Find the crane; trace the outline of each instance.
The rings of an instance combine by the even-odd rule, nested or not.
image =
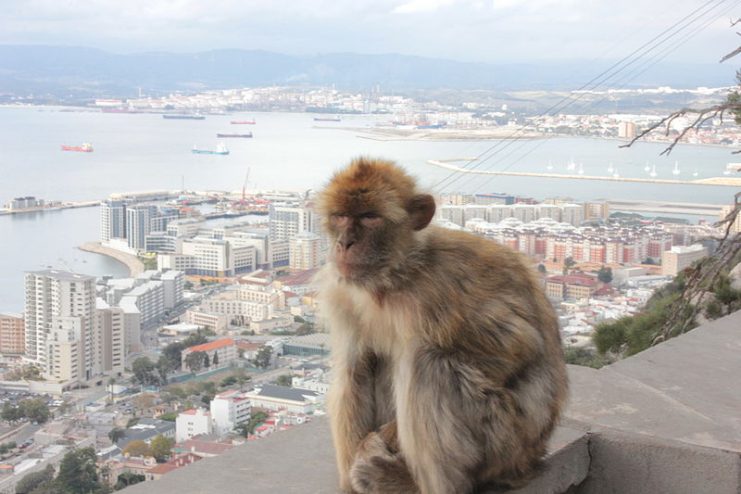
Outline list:
[[[250,173],[250,167],[248,167],[242,189],[242,195],[241,202],[245,204],[246,198],[246,188],[248,181],[248,180]]]

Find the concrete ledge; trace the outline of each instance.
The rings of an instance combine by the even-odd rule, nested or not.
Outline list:
[[[173,493],[182,494],[203,494],[241,492],[253,494],[336,494],[338,482],[328,420],[321,417],[308,424],[274,434],[267,438],[237,447],[218,457],[207,458],[173,472],[159,480],[135,485],[125,490],[127,494]],[[587,475],[589,467],[588,438],[584,432],[561,426],[553,436],[544,472],[525,488],[510,492],[514,494],[556,494],[564,492],[571,486],[581,483]]]
[[[575,490],[575,494],[696,494],[701,493],[724,494],[738,494],[741,490],[741,457],[738,453],[651,437],[641,434],[630,434],[618,431],[602,430],[591,434],[589,443],[591,466],[586,481]]]

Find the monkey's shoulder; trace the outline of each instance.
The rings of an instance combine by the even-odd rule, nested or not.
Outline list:
[[[490,240],[466,232],[450,230],[437,227],[431,230],[426,240],[430,261],[429,265],[452,269],[456,273],[467,273],[470,278],[475,279],[482,277],[507,279],[511,281],[513,277],[531,281],[533,270],[527,258],[520,253]]]

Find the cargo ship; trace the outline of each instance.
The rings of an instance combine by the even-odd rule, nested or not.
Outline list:
[[[336,117],[314,117],[313,120],[319,122],[340,122],[341,120],[342,119],[338,116],[334,116]]]
[[[218,138],[252,138],[253,136],[252,132],[247,132],[249,133],[217,133],[216,136]]]
[[[93,152],[93,147],[91,143],[84,143],[78,146],[66,145],[62,145],[61,148],[62,151],[85,152],[88,153]]]
[[[206,117],[200,114],[164,114],[161,116],[165,119],[170,119],[191,120],[204,120]]]
[[[215,149],[207,149],[199,148],[195,145],[192,149],[192,154],[200,154],[223,155],[228,155],[230,152],[226,146],[222,143],[219,143]]]
[[[234,120],[230,122],[230,123],[234,125],[252,125],[256,124],[255,120]]]

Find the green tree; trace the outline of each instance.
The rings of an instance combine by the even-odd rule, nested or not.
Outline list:
[[[215,350],[212,363],[213,367],[218,367],[219,361],[218,351],[217,353]]]
[[[50,418],[50,412],[48,406],[45,401],[39,398],[21,400],[19,403],[19,407],[23,416],[27,417],[29,420],[34,421],[40,424],[44,423]]]
[[[175,443],[174,439],[166,437],[162,435],[157,435],[151,442],[151,451],[152,455],[158,463],[163,463],[171,456],[173,447]]]
[[[22,419],[23,415],[20,408],[16,406],[9,402],[4,402],[2,410],[0,413],[0,418],[9,422],[15,422]]]
[[[280,375],[276,380],[276,384],[282,386],[291,387],[292,385],[292,377],[289,375]]]
[[[235,427],[239,434],[246,437],[250,434],[254,433],[254,429],[261,424],[267,419],[267,413],[260,411],[252,413],[250,420]]]
[[[564,260],[564,264],[563,273],[567,275],[570,271],[572,267],[576,265],[576,263],[572,257],[568,257]]]
[[[184,361],[185,365],[192,373],[196,373],[202,369],[204,362],[204,358],[205,352],[198,351],[190,353],[186,356]]]
[[[120,490],[132,485],[142,482],[146,480],[145,476],[140,474],[136,474],[132,472],[124,472],[118,476],[117,481],[114,487],[115,490]]]
[[[602,266],[599,270],[597,276],[599,281],[603,283],[608,284],[613,280],[613,275],[611,267]]]
[[[269,367],[271,361],[272,353],[272,347],[268,345],[265,345],[259,349],[253,361],[254,365],[259,368],[265,368]]]
[[[115,427],[109,431],[108,436],[112,443],[117,443],[120,439],[124,438],[126,434],[124,429],[118,428],[119,427]]]
[[[134,381],[142,385],[156,385],[160,384],[159,374],[156,369],[156,365],[147,357],[139,357],[132,363],[132,371],[134,375]]]
[[[208,369],[208,367],[209,369],[211,364],[209,356],[207,352],[203,352],[203,366]]]
[[[150,447],[147,443],[142,440],[133,440],[127,444],[123,451],[123,453],[130,456],[143,457],[147,457],[152,456],[152,452]]]
[[[40,471],[27,474],[16,484],[15,490],[16,494],[29,494],[45,483],[46,484],[51,483],[54,477],[55,471],[54,467],[51,465],[47,465],[45,469]]]
[[[77,494],[90,493],[105,491],[104,487],[99,480],[96,467],[96,457],[95,450],[91,447],[75,449],[65,454],[60,464],[59,471],[55,482],[59,493]]]
[[[237,383],[237,377],[233,375],[229,376],[225,378],[220,382],[220,386],[224,388],[231,386]]]

